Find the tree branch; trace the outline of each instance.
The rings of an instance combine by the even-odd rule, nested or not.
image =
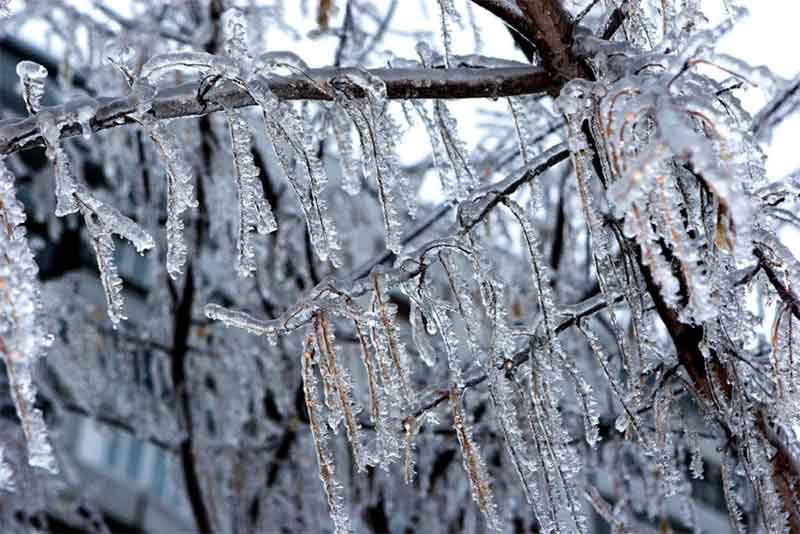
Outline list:
[[[760,248],[755,247],[753,252],[759,261],[759,266],[763,269],[771,283],[784,303],[795,317],[800,321],[800,302],[792,290],[783,283],[778,275],[773,268],[773,266]]]
[[[535,29],[524,13],[520,10],[518,6],[507,0],[472,0],[475,4],[488,11],[500,19],[507,25],[530,42],[533,42],[531,36],[535,33]]]
[[[602,295],[597,294],[587,298],[572,306],[576,311],[565,319],[555,326],[554,333],[559,334],[586,318],[607,308],[608,304]],[[449,398],[450,388],[435,388],[436,395],[419,406],[413,415],[416,418],[440,404]],[[510,372],[529,360],[531,353],[529,347],[515,353],[513,357],[504,363],[503,369]],[[485,382],[489,377],[489,373],[480,373],[467,380],[464,385],[465,390]],[[612,300],[614,304],[622,300],[622,295],[617,295]]]
[[[528,67],[498,67],[492,68],[419,69],[383,68],[368,71],[384,81],[389,99],[447,99],[492,98],[548,92],[555,84],[553,76],[539,69]],[[215,87],[200,99],[200,81],[160,89],[153,101],[149,114],[159,119],[201,116],[220,110],[224,107],[236,108],[254,105],[253,99],[243,90],[230,84]],[[363,71],[348,68],[308,69],[307,76],[265,77],[265,82],[279,98],[287,100],[331,100],[326,90],[329,80],[339,76]],[[122,97],[99,98],[97,109],[89,121],[92,131],[98,131],[135,122],[133,118],[137,112],[137,98],[131,95]],[[35,146],[44,146],[35,117],[0,121],[0,156]],[[46,109],[54,115],[56,123],[62,125],[60,137],[65,138],[80,135],[82,131],[77,119],[76,107],[86,104],[86,98]]]
[[[531,33],[526,35],[535,45],[545,70],[561,76],[567,80],[580,77],[585,74],[570,53],[570,49],[572,37],[572,21],[570,15],[563,7],[560,0],[516,0],[519,8],[529,21],[529,25],[532,29]]]

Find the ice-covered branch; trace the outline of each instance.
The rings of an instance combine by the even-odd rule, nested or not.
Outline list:
[[[541,70],[530,67],[494,67],[484,68],[422,69],[394,68],[373,69],[368,72],[384,82],[388,99],[441,99],[492,98],[545,92],[554,86],[553,77]],[[180,85],[160,88],[148,113],[158,119],[200,116],[226,108],[238,108],[257,104],[248,92],[231,84],[224,84],[203,95],[201,82],[193,82]],[[286,100],[331,100],[330,93],[323,90],[331,80],[350,73],[359,74],[361,70],[322,68],[307,70],[306,75],[276,76],[262,79],[277,97]],[[121,97],[99,98],[97,107],[92,116],[83,122],[90,125],[94,132],[133,122],[140,102],[134,94]],[[9,154],[25,148],[45,145],[35,118],[0,121],[0,154]],[[85,133],[77,117],[78,104],[85,106],[86,99],[47,109],[57,124],[62,125],[60,137],[65,138]]]
[[[544,67],[549,70],[570,78],[579,77],[580,70],[570,53],[570,45],[572,29],[572,21],[568,13],[564,8],[560,0],[516,0],[520,10],[528,20],[531,29],[526,35],[535,45]]]
[[[296,330],[310,321],[317,310],[334,307],[371,291],[373,286],[364,278],[385,262],[393,257],[389,250],[346,275],[324,279],[302,299],[278,318],[271,320],[262,320],[243,312],[231,310],[215,304],[209,304],[204,308],[207,318],[220,321],[227,326],[244,329],[256,335],[277,336]],[[568,152],[560,143],[543,154],[520,174],[515,174],[504,180],[475,191],[472,196],[459,204],[459,222],[452,230],[450,237],[467,234],[489,214],[500,202],[521,187],[568,157]],[[451,204],[447,203],[438,208],[416,228],[405,234],[400,241],[400,245],[406,245],[416,238],[450,210]],[[399,284],[417,275],[415,271],[410,272],[400,267],[383,273]],[[440,236],[430,243],[446,242],[447,236]],[[426,250],[429,244],[421,246],[419,250]]]
[[[607,308],[608,304],[603,295],[599,294],[590,297],[576,304],[563,308],[564,319],[557,324],[553,330],[555,334],[560,334],[581,321]],[[413,417],[419,417],[448,399],[450,392],[445,387],[434,388],[435,394],[420,404]],[[531,355],[531,351],[526,348],[515,353],[513,357],[503,363],[503,370],[509,372],[526,363]],[[465,389],[474,387],[486,381],[489,377],[489,373],[480,373],[465,380],[464,385]],[[614,304],[622,300],[622,295],[617,295],[612,298]]]

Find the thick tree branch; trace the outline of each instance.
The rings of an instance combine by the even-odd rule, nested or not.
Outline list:
[[[580,77],[586,74],[570,53],[573,25],[570,15],[563,7],[560,0],[516,0],[519,8],[529,21],[532,32],[526,36],[535,44],[543,66],[547,71],[557,74],[567,80]]]
[[[531,37],[535,32],[535,28],[526,16],[512,0],[471,0],[477,5],[488,11],[503,21],[509,27],[530,42],[533,42]]]
[[[641,258],[637,258],[649,293],[653,299],[658,313],[674,343],[678,360],[690,377],[701,404],[713,406],[715,395],[712,381],[718,385],[727,402],[732,401],[734,393],[732,380],[727,367],[723,364],[716,350],[709,348],[709,357],[703,354],[701,347],[704,337],[704,326],[684,323],[680,319],[677,311],[666,304],[648,266],[642,262]],[[791,452],[770,422],[770,418],[764,407],[754,410],[756,428],[764,440],[775,448],[775,453],[770,460],[773,469],[772,478],[788,518],[788,523],[792,534],[800,534],[800,513],[794,503],[800,501],[800,484],[798,484],[798,466]],[[723,419],[720,423],[727,435],[729,444],[736,454],[746,454],[741,450],[739,439],[732,429],[728,428]],[[764,268],[769,267],[762,254],[759,258]],[[638,245],[632,244],[638,252]]]
[[[368,72],[384,81],[389,99],[446,99],[491,98],[548,92],[554,87],[554,78],[549,74],[533,67],[498,67],[494,68],[417,69],[375,69]],[[244,91],[229,84],[212,89],[202,99],[198,98],[201,83],[193,82],[176,86],[162,88],[154,99],[149,113],[159,119],[202,116],[226,107],[236,108],[254,105],[253,99]],[[307,76],[272,77],[265,80],[278,98],[288,100],[331,100],[325,89],[330,79],[352,72],[362,72],[351,69],[321,68],[307,71]],[[0,121],[0,155],[9,154],[25,148],[44,145],[34,117],[23,119]],[[97,99],[99,105],[89,123],[94,132],[134,122],[133,118],[137,112],[137,99],[133,96]],[[77,136],[83,133],[74,112],[78,106],[87,104],[84,98],[81,102],[73,102],[47,109],[61,126],[62,138]]]
[[[800,302],[792,290],[784,284],[780,277],[773,267],[773,265],[760,248],[754,247],[754,255],[759,259],[759,266],[763,269],[771,283],[784,303],[795,317],[800,321]]]

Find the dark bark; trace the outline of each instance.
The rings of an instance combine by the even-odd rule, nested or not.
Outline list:
[[[194,298],[194,281],[192,264],[188,263],[184,286],[175,306],[173,338],[173,348],[170,367],[173,386],[177,399],[179,412],[183,421],[186,435],[179,445],[179,453],[186,492],[199,533],[203,534],[212,532],[210,519],[204,502],[194,449],[193,419],[188,380],[186,373],[188,350],[188,341],[191,325],[191,315]]]

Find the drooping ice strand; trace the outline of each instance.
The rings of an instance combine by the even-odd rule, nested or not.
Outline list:
[[[37,362],[51,342],[51,336],[43,331],[39,321],[39,313],[41,309],[39,284],[37,278],[38,269],[27,240],[24,226],[25,216],[22,204],[16,199],[14,178],[0,159],[0,355],[4,361],[13,400],[28,447],[28,460],[31,465],[55,473],[59,471],[47,433],[42,412],[35,405],[37,391],[33,380]],[[0,486],[7,488],[11,485],[8,468],[0,456]]]

